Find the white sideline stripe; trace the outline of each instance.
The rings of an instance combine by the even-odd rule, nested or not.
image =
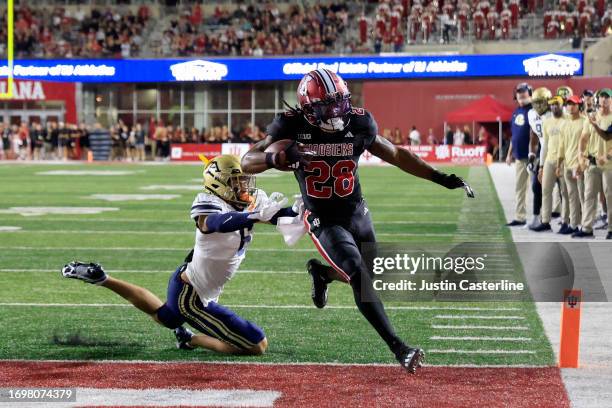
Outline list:
[[[442,319],[488,319],[511,320],[523,320],[526,318],[522,316],[497,316],[475,315],[437,315],[433,318]]]
[[[441,340],[464,341],[500,341],[521,342],[525,342],[532,341],[532,338],[526,337],[499,337],[477,336],[431,336],[429,340]]]
[[[80,388],[76,390],[76,402],[52,403],[48,405],[55,407],[97,406],[101,407],[122,406],[208,406],[231,407],[272,407],[277,399],[281,396],[281,392],[270,390],[233,389],[209,389],[193,390],[174,388],[125,389],[117,388]]]
[[[132,305],[128,303],[41,303],[19,302],[1,302],[0,306],[49,307],[131,307]],[[505,309],[489,308],[491,309],[482,308],[431,306],[388,306],[384,309],[391,310],[452,310],[463,311],[467,310],[492,311],[504,310]],[[231,308],[275,309],[313,309],[313,305],[264,305],[258,304],[254,305],[242,304],[227,304],[226,307]],[[356,307],[351,305],[328,305],[325,309],[356,309]]]
[[[448,349],[430,349],[426,352],[434,354],[446,354],[450,353],[455,354],[535,354],[536,352],[532,350],[488,350],[484,349],[474,350],[449,349]]]
[[[397,363],[349,363],[327,362],[261,362],[239,361],[225,361],[221,360],[201,361],[171,360],[164,361],[156,360],[90,360],[76,359],[74,360],[62,359],[38,360],[34,359],[0,359],[0,363],[75,363],[79,364],[83,363],[90,364],[151,364],[159,365],[176,364],[224,365],[242,365],[265,366],[306,366],[357,367],[397,367]],[[543,365],[511,364],[485,364],[481,365],[473,364],[455,364],[445,365],[425,364],[425,366],[437,367],[441,368],[448,367],[481,368],[538,368],[555,367],[557,366]]]
[[[4,230],[0,228],[0,232],[21,233],[39,233],[62,234],[72,234],[76,235],[81,234],[109,234],[120,235],[124,234],[147,235],[184,235],[186,236],[195,234],[195,230],[175,231],[153,231],[131,230],[49,230]],[[376,236],[403,236],[408,237],[431,236],[435,237],[440,236],[453,236],[453,233],[377,233]],[[253,235],[272,236],[278,236],[280,239],[281,235],[277,232],[267,232],[257,232]],[[14,227],[18,229],[22,227]]]
[[[525,326],[497,326],[475,325],[430,325],[434,329],[441,329],[464,330],[476,330],[474,329],[483,330],[529,330],[529,327]]]

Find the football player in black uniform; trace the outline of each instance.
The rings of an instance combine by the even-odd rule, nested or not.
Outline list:
[[[447,175],[433,168],[408,150],[396,147],[378,134],[378,127],[372,115],[366,109],[352,107],[347,83],[328,69],[317,69],[305,75],[297,88],[299,107],[278,115],[268,127],[266,138],[255,145],[242,159],[242,168],[247,173],[260,173],[270,168],[293,169],[299,184],[305,207],[304,220],[315,246],[330,266],[326,266],[315,260],[309,260],[307,267],[313,281],[313,301],[319,309],[325,306],[327,299],[327,285],[334,280],[344,281],[351,285],[357,307],[386,343],[407,372],[414,373],[425,357],[422,349],[407,346],[396,334],[372,286],[371,276],[361,254],[361,243],[375,243],[375,235],[368,209],[362,197],[357,170],[359,157],[365,150],[408,173],[437,183],[449,189],[464,188],[469,196],[473,196],[472,190],[462,179],[453,174]],[[266,147],[281,139],[295,140],[283,150],[275,153],[265,153]],[[378,300],[372,303],[361,298]]]

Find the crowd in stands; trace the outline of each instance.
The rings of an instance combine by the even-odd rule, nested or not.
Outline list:
[[[241,129],[230,130],[227,126],[213,126],[207,129],[185,128],[167,125],[152,118],[147,122],[129,126],[121,120],[106,130],[99,123],[87,124],[83,123],[79,125],[53,121],[49,121],[44,125],[37,123],[14,125],[6,125],[0,121],[0,135],[2,142],[1,159],[61,160],[78,159],[86,159],[90,144],[89,137],[91,132],[103,130],[111,140],[111,160],[141,161],[146,159],[169,160],[171,144],[192,143],[256,143],[265,137],[264,130],[248,121]],[[429,145],[446,144],[458,146],[472,144],[489,144],[489,136],[481,126],[475,140],[472,136],[470,126],[457,126],[454,130],[448,127],[444,135],[435,136],[432,128],[424,136],[414,126],[405,133],[398,127],[391,129],[382,129],[382,136],[397,145]]]
[[[255,56],[290,54],[361,53],[402,51],[406,44],[436,41],[446,43],[468,38],[481,40],[521,38],[520,18],[529,17],[533,26],[535,16],[543,16],[543,38],[602,36],[611,34],[612,8],[607,0],[557,0],[553,2],[541,0],[380,0],[377,4],[344,2],[287,4],[282,7],[273,2],[237,3],[219,5],[207,14],[199,2],[164,9],[176,13],[172,18],[159,17],[157,21],[169,22],[159,38],[148,38],[144,28],[152,21],[150,7],[143,3],[138,9],[120,5],[102,9],[96,6],[71,8],[59,6],[31,7],[24,3],[17,6],[15,12],[15,43],[16,57],[101,57],[124,58],[139,56],[145,42],[149,42],[151,52],[158,57],[210,55]],[[0,55],[4,55],[7,31],[6,16],[4,12],[0,24]]]
[[[147,5],[142,5],[135,14],[129,8],[115,7],[103,9],[90,8],[86,11],[80,7],[76,10],[59,6],[51,7],[31,7],[24,2],[14,8],[14,46],[16,58],[30,57],[43,58],[103,57],[114,58],[126,58],[138,56],[144,42],[143,33],[145,26],[150,20],[150,11]],[[7,29],[6,14],[3,12],[0,24],[0,54],[5,54],[7,41]]]
[[[443,43],[447,43],[470,36],[477,40],[492,40],[518,38],[521,34],[518,21],[525,16],[535,16],[536,12],[544,10],[544,0],[381,0],[373,17],[368,17],[363,13],[359,20],[359,43],[364,44],[369,41],[372,34],[374,51],[401,51],[406,42],[412,44],[419,42],[428,43],[434,38]],[[578,36],[605,36],[610,34],[610,25],[612,14],[612,8],[605,9],[605,0],[557,0],[549,11],[544,12],[544,37],[551,39],[563,36],[569,37]]]
[[[247,5],[243,3],[232,10],[221,6],[216,7],[213,14],[204,17],[200,4],[188,6],[180,12],[176,19],[171,20],[170,25],[164,33],[157,51],[158,55],[165,56],[218,55],[257,56],[283,54],[320,54],[340,51],[337,47],[351,17],[345,3],[317,4],[301,6],[291,4],[284,13],[272,2]]]
[[[562,37],[606,36],[612,34],[612,8],[609,2],[607,10],[605,7],[605,1],[599,0],[592,2],[585,0],[559,0],[556,7],[545,12],[543,18],[543,24],[545,32],[545,38],[552,39]]]
[[[104,129],[100,124],[87,124],[83,123],[79,125],[53,121],[49,121],[44,125],[37,123],[14,125],[8,125],[0,122],[0,131],[1,145],[0,158],[5,159],[61,160],[78,159],[86,159],[90,145],[90,132],[103,130],[111,140],[111,160],[141,161],[148,159],[169,160],[171,144],[190,143],[253,143],[265,138],[264,132],[257,126],[249,122],[243,127],[232,132],[227,126],[213,126],[208,129],[184,128],[164,124],[152,118],[146,123],[138,123],[130,127],[120,120],[108,129]]]

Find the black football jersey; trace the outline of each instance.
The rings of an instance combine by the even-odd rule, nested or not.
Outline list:
[[[378,132],[378,126],[369,111],[354,107],[348,116],[348,124],[342,131],[326,132],[309,123],[302,114],[291,112],[280,113],[267,128],[267,133],[275,141],[286,139],[297,140],[316,154],[308,167],[298,169],[294,173],[299,185],[306,208],[321,217],[340,217],[344,214],[351,214],[361,201],[362,197],[358,174],[358,160],[362,153],[372,145]]]

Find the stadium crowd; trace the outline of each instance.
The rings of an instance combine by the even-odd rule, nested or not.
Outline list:
[[[315,4],[303,6],[291,5],[284,13],[272,2],[251,5],[241,4],[232,10],[218,5],[213,14],[205,17],[200,3],[184,8],[165,31],[156,52],[160,56],[223,55],[258,56],[282,54],[319,54],[342,51],[336,48],[340,44],[339,37],[347,30],[348,21],[352,18],[345,3]]]
[[[382,0],[375,5],[345,2],[290,4],[280,7],[274,2],[222,4],[215,7],[213,12],[206,14],[200,2],[166,9],[171,17],[157,21],[167,22],[159,37],[150,36],[145,30],[151,20],[151,6],[143,4],[136,10],[123,5],[101,9],[95,6],[72,8],[59,6],[31,7],[24,3],[16,7],[15,15],[15,48],[17,57],[99,57],[128,58],[136,56],[183,56],[214,55],[258,56],[287,54],[362,53],[402,51],[406,44],[437,42],[448,43],[465,39],[488,40],[523,38],[525,33],[520,25],[521,19],[532,26],[532,34],[546,38],[607,36],[612,33],[612,6],[604,0],[557,0],[550,2],[539,0]],[[0,24],[0,56],[5,54],[6,34],[6,17],[4,12]],[[536,18],[542,18],[543,30],[535,30]],[[150,45],[150,55],[141,54],[145,42]]]
[[[111,143],[111,160],[141,161],[148,158],[163,160],[170,159],[170,145],[184,143],[253,143],[262,139],[265,135],[259,127],[248,122],[241,130],[230,131],[228,126],[213,126],[208,129],[184,128],[164,124],[153,118],[146,123],[138,123],[133,126],[128,126],[122,120],[106,129],[99,124],[83,124],[79,125],[53,121],[49,121],[44,125],[37,123],[14,125],[8,125],[0,122],[0,135],[2,142],[1,159],[32,160],[55,160],[86,159],[90,145],[89,135],[93,132],[102,133],[109,136]]]
[[[436,38],[444,44],[472,36],[475,40],[490,40],[518,38],[522,35],[519,26],[520,19],[544,10],[544,2],[539,0],[449,0],[420,0],[394,1],[382,0],[371,18],[363,14],[359,20],[359,43],[366,43],[373,32],[374,51],[401,51],[405,41],[404,36],[408,33],[408,43],[413,44],[419,41],[427,43]],[[609,5],[606,11],[605,0],[560,0],[546,5],[551,8],[543,14],[544,38],[551,39],[563,36],[569,37],[602,36],[609,35],[612,11]]]
[[[147,123],[138,123],[133,126],[126,125],[122,120],[106,129],[99,124],[71,124],[62,122],[48,121],[45,125],[35,122],[30,124],[8,125],[0,122],[0,136],[2,140],[1,159],[32,160],[59,160],[86,159],[90,144],[89,139],[91,132],[101,132],[108,135],[111,141],[111,160],[141,161],[148,159],[168,160],[172,144],[191,143],[256,143],[265,137],[264,131],[258,126],[249,122],[241,129],[230,130],[227,125],[211,127],[207,129],[185,128],[169,125],[151,118]],[[491,141],[496,142],[497,138],[490,138],[484,127],[480,127],[476,139],[472,139],[470,126],[456,126],[454,131],[448,126],[445,135],[438,138],[430,127],[426,136],[422,136],[415,126],[405,133],[398,127],[391,129],[387,128],[381,129],[381,135],[396,145],[428,145],[447,144],[451,145],[484,144],[489,145]]]
[[[143,31],[149,21],[150,11],[147,5],[143,4],[135,14],[129,8],[115,7],[102,10],[95,7],[85,10],[80,7],[75,10],[58,6],[46,8],[28,6],[27,1],[15,7],[14,18],[14,32],[15,58],[29,57],[44,58],[63,57],[61,58],[88,57],[126,58],[138,56],[144,42]],[[4,48],[7,43],[7,29],[6,14],[3,12],[0,24],[0,54],[6,54]]]

